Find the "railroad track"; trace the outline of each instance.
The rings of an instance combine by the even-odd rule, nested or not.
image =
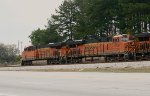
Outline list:
[[[11,67],[2,67],[1,66],[0,71],[27,71],[42,70],[73,70],[80,69],[78,70],[86,69],[90,69],[105,68],[139,68],[146,67],[150,67],[150,61],[140,61],[136,62],[119,62],[107,63],[103,63],[87,64],[71,64],[67,65],[69,64],[65,65],[67,64],[59,65],[48,65],[42,66],[44,65],[40,66],[19,66],[13,67],[15,66]]]

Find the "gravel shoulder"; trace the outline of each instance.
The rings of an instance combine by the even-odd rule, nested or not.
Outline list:
[[[96,72],[94,71],[99,72],[146,72],[150,73],[150,61],[139,61],[135,62],[122,62],[108,63],[104,63],[88,64],[79,64],[63,65],[54,65],[38,66],[20,66],[16,67],[18,66],[8,67],[0,67],[0,71],[45,71],[54,72],[52,71],[57,72],[57,71],[60,72],[90,72],[88,71],[92,72]]]

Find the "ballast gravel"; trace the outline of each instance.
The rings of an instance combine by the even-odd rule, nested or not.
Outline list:
[[[60,65],[53,65],[37,66],[27,66],[11,67],[0,67],[0,71],[21,71],[36,70],[64,70],[66,69],[69,70],[67,69],[72,70],[80,69],[78,70],[83,69],[89,69],[94,68],[92,69],[99,68],[139,68],[146,67],[150,67],[150,61],[139,61],[135,62],[123,62],[107,63],[102,63],[86,64],[76,64]]]

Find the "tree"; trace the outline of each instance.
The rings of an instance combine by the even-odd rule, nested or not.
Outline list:
[[[76,10],[74,2],[71,0],[65,0],[59,7],[58,11],[57,9],[56,12],[58,14],[52,15],[52,19],[54,23],[57,27],[57,32],[63,36],[64,36],[64,38],[70,37],[69,38],[69,39],[73,39],[73,35],[75,32],[75,27],[76,23],[75,20]]]
[[[59,7],[56,11],[56,14],[53,14],[48,22],[48,25],[46,29],[42,30],[41,29],[33,31],[30,37],[33,44],[37,45],[40,44],[46,44],[53,41],[53,42],[66,39],[68,38],[71,39],[80,39],[87,35],[109,36],[117,35],[116,34],[117,31],[124,34],[131,34],[133,35],[137,33],[145,32],[149,32],[150,30],[150,1],[148,0],[65,0]],[[58,40],[57,39],[57,38],[62,38]]]
[[[15,62],[15,61],[17,54],[17,49],[15,47],[17,46],[13,45],[8,45],[0,44],[0,63],[6,63]]]
[[[94,22],[91,17],[92,15],[92,11],[94,10],[94,6],[96,5],[94,5],[97,0],[91,1],[93,0],[76,0],[74,1],[76,6],[77,11],[75,12],[77,12],[76,15],[76,24],[75,29],[76,27],[76,33],[74,34],[76,39],[82,38],[86,36],[87,35],[89,35],[94,34],[96,25],[94,28]]]
[[[31,43],[34,45],[43,45],[47,43],[46,40],[47,39],[46,36],[46,30],[45,29],[41,30],[39,27],[37,30],[32,31],[31,35],[28,37],[31,39]]]
[[[38,29],[33,31],[29,37],[31,40],[32,45],[38,46],[39,45],[46,45],[50,43],[53,43],[62,41],[62,36],[59,35],[56,31],[55,25],[52,25],[49,20],[49,23],[47,24],[49,24],[46,29],[42,29],[38,28]]]
[[[120,10],[121,8],[120,12],[122,15],[122,16],[119,21],[124,23],[125,27],[124,25],[124,29],[122,26],[122,31],[125,31],[123,32],[128,33],[129,30],[131,32],[129,33],[136,34],[134,33],[148,32],[148,27],[147,29],[148,23],[148,21],[150,13],[150,1],[148,0],[119,0],[120,6]]]
[[[116,0],[93,0],[95,1],[91,0],[75,0],[79,7],[79,11],[77,20],[78,28],[77,26],[78,32],[78,33],[87,35],[91,34],[95,34],[99,35],[99,34],[103,35],[101,34],[107,34],[108,36],[108,32],[110,28],[111,26],[112,28],[112,22],[113,20],[116,16],[118,5],[118,1]]]
[[[47,41],[48,43],[52,43],[61,42],[63,40],[63,36],[60,36],[62,35],[57,32],[57,26],[54,24],[55,23],[49,20],[48,22],[48,26],[46,28],[46,35],[48,39]]]

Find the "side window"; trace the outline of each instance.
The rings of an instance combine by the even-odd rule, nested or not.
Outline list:
[[[113,42],[119,42],[119,38],[113,38]]]
[[[125,37],[121,38],[121,42],[122,41],[126,42],[129,41],[129,39]]]
[[[119,38],[116,38],[116,42],[119,42]]]
[[[114,37],[112,41],[115,42],[116,42],[115,39]]]
[[[117,42],[121,41],[120,40],[120,38],[117,38]]]

